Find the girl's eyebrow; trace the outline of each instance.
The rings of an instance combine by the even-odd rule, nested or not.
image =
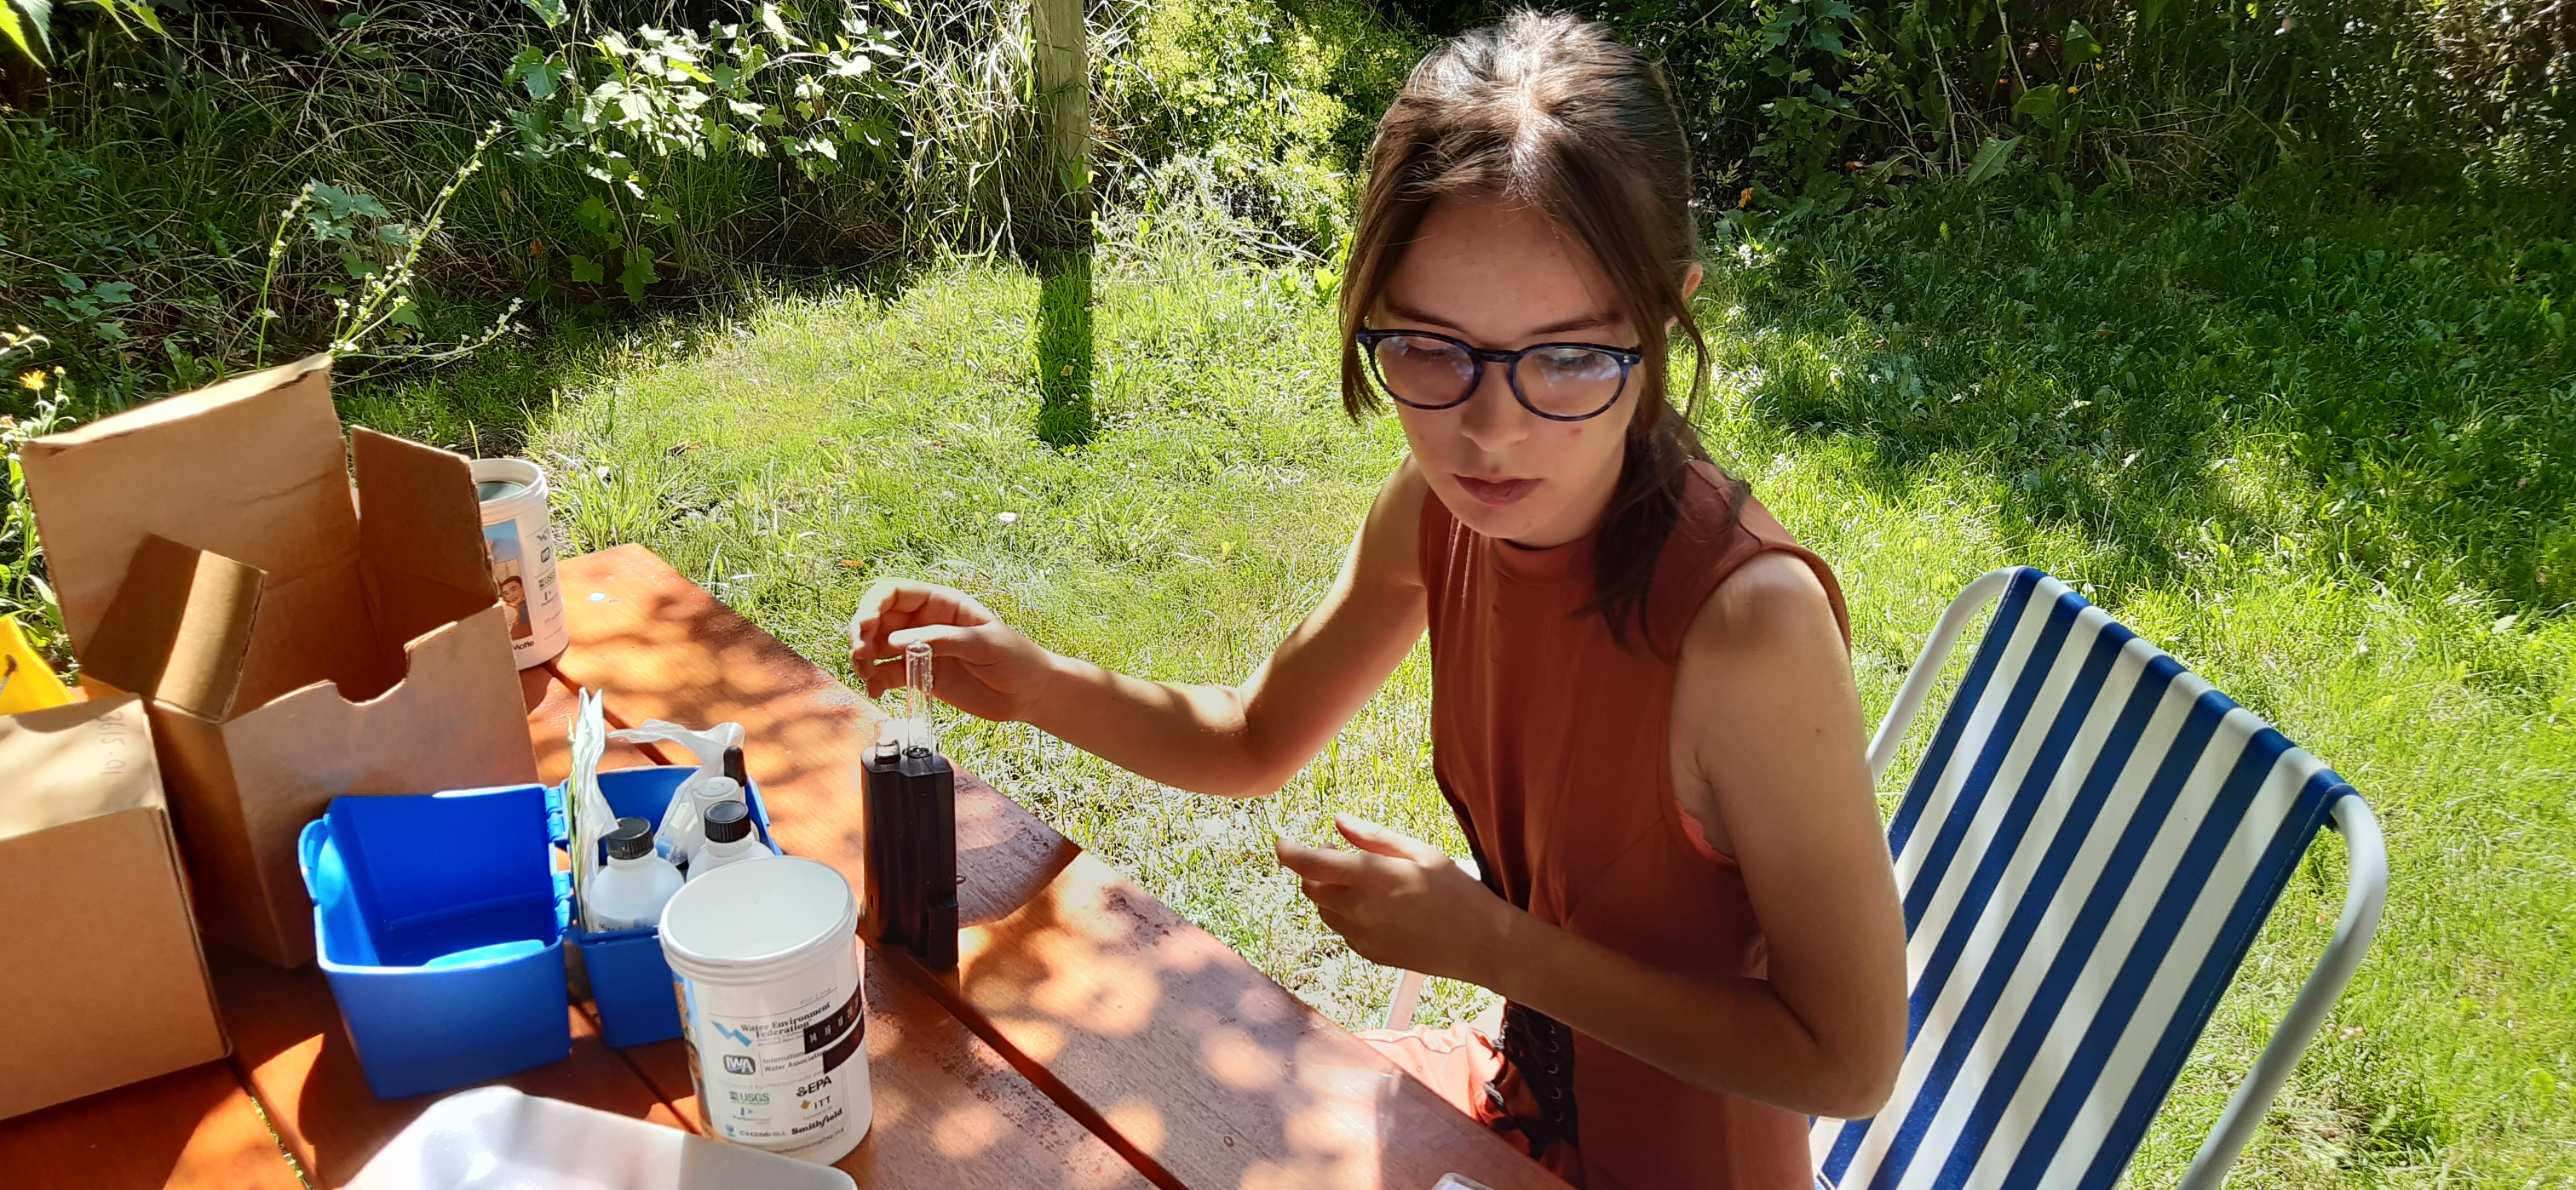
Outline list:
[[[1596,313],[1538,327],[1528,331],[1526,337],[1535,337],[1581,330],[1616,326],[1619,320],[1614,314]],[[1421,323],[1454,331],[1464,330],[1456,324],[1391,299],[1384,299],[1385,308],[1389,314],[1409,322]]]

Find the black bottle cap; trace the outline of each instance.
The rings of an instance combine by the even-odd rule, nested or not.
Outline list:
[[[733,842],[749,837],[753,831],[745,803],[727,800],[710,805],[704,813],[705,835],[710,842]]]
[[[721,770],[723,775],[735,781],[738,788],[747,790],[750,786],[742,748],[738,746],[726,746],[721,759]]]
[[[625,817],[618,820],[618,826],[606,836],[608,856],[612,859],[637,859],[654,854],[654,828],[651,822],[642,817]]]

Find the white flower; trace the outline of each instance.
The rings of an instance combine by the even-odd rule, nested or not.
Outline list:
[[[1000,523],[1007,526],[1014,524],[1019,518],[1019,514],[1015,512],[1002,512],[996,515]]]

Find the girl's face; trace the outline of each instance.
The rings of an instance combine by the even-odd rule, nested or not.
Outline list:
[[[1617,310],[1614,291],[1587,250],[1532,209],[1498,202],[1448,199],[1433,204],[1368,318],[1372,328],[1429,330],[1487,349],[1510,350],[1541,342],[1579,342],[1634,349],[1641,339]],[[1588,533],[1604,513],[1619,474],[1643,370],[1633,371],[1615,403],[1596,417],[1572,422],[1540,418],[1515,400],[1502,364],[1486,363],[1464,403],[1434,411],[1395,405],[1417,464],[1453,517],[1480,534],[1538,548],[1561,544]]]

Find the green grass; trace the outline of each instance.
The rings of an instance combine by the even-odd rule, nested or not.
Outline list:
[[[1842,573],[1854,613],[1858,676],[1875,717],[1948,596],[1986,567],[2031,562],[2063,576],[2333,764],[2371,798],[2388,830],[2395,875],[2380,942],[2239,1169],[2242,1186],[2576,1186],[2576,619],[2567,615],[2576,365],[2566,346],[2563,222],[2414,211],[2031,209],[1928,194],[1831,224],[1730,243],[1703,311],[1717,333],[1719,380],[1701,419],[1717,452]],[[1269,271],[1211,246],[1238,242],[1218,220],[1163,211],[1144,244],[1135,218],[1114,219],[1095,267],[1094,439],[1063,453],[1037,443],[1040,280],[1009,265],[957,262],[861,291],[761,298],[719,314],[452,372],[433,387],[352,396],[352,416],[458,444],[520,441],[560,477],[561,516],[582,548],[643,541],[818,663],[845,670],[842,621],[871,578],[907,574],[966,587],[1047,645],[1156,678],[1230,681],[1245,674],[1323,590],[1370,494],[1403,448],[1390,421],[1346,422],[1334,396],[1331,313],[1303,270]],[[1271,831],[1318,837],[1331,810],[1357,810],[1461,849],[1429,774],[1426,670],[1420,653],[1279,798],[1251,805],[1185,795],[1139,780],[1021,726],[958,724],[947,736],[967,763],[1345,1024],[1374,1023],[1392,980],[1338,945],[1266,854]],[[2329,837],[2293,883],[2137,1161],[2136,1185],[2170,1184],[2313,960],[2341,897],[2344,853]],[[1475,990],[1435,985],[1429,1020],[1474,1012]]]

